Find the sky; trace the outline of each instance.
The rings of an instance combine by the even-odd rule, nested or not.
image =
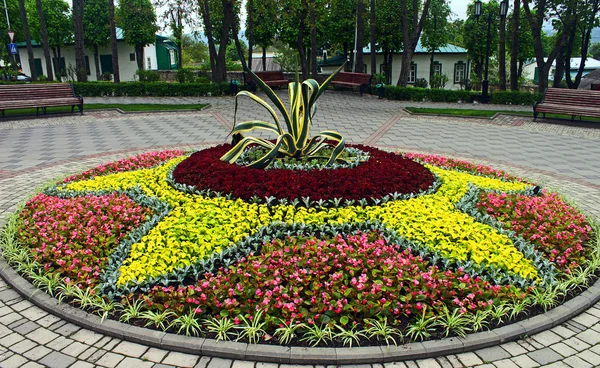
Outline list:
[[[449,0],[452,11],[455,15],[453,19],[459,18],[460,19],[465,19],[466,17],[467,5],[474,2],[473,0]]]

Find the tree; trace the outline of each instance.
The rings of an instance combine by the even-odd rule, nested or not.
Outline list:
[[[355,66],[354,70],[357,72],[364,73],[363,45],[364,47],[364,22],[363,18],[365,10],[364,4],[364,0],[357,0],[356,23],[356,37],[355,46],[356,50],[355,61]]]
[[[511,30],[512,37],[511,42],[511,49],[510,72],[510,80],[511,90],[516,91],[519,89],[518,83],[517,68],[518,61],[519,43],[520,7],[520,0],[514,0],[514,6],[512,15]]]
[[[482,80],[486,55],[486,37],[481,35],[487,35],[487,18],[491,15],[491,29],[498,29],[499,25],[499,3],[495,0],[482,4],[482,14],[479,20],[475,15],[475,6],[471,3],[467,8],[467,18],[463,30],[463,37],[468,54],[468,56],[472,61],[473,68],[477,79]],[[496,53],[498,49],[498,38],[496,33],[491,33],[490,44],[490,53],[489,57],[492,58]]]
[[[184,67],[188,65],[199,65],[204,62],[208,59],[208,49],[205,43],[191,35],[184,34],[182,37],[183,53],[182,63]]]
[[[317,57],[316,58],[317,48],[317,24],[316,17],[315,0],[309,0],[310,18],[310,50],[311,70],[312,78],[316,79],[318,74]],[[362,3],[362,0],[358,1]],[[361,54],[362,56],[362,49]]]
[[[54,77],[52,67],[52,59],[51,61],[49,42],[47,32],[47,27],[42,5],[41,0],[36,0],[36,10],[38,15],[38,19],[40,27],[40,37],[37,41],[41,41],[43,49],[46,64],[47,76],[49,81],[53,81]]]
[[[533,59],[535,55],[533,48],[533,37],[530,26],[523,8],[519,8],[520,14],[516,15],[513,8],[513,12],[509,17],[514,28],[514,22],[515,16],[519,21],[516,33],[517,37],[515,46],[514,36],[515,34],[514,30],[512,31],[513,37],[507,39],[508,43],[508,47],[511,51],[511,67],[510,72],[511,90],[519,90],[519,81],[522,76],[523,67],[526,61]],[[546,37],[544,33],[542,37]],[[515,48],[516,50],[516,54],[514,54]]]
[[[600,0],[579,0],[578,7],[574,10],[576,19],[575,22],[575,27],[572,28],[566,48],[566,77],[566,81],[569,88],[573,89],[577,89],[581,81],[586,61],[591,38],[592,29],[600,24],[598,17],[600,10]],[[574,81],[570,73],[570,61],[574,53],[577,32],[579,34],[580,42],[580,53],[581,61]]]
[[[429,12],[430,0],[425,0],[420,10],[420,0],[412,0],[412,8],[409,8],[407,4],[408,0],[400,0],[402,27],[402,38],[403,46],[401,71],[397,84],[403,87],[407,85],[408,81],[411,60],[420,37],[423,26]]]
[[[431,0],[429,14],[423,28],[423,34],[421,38],[422,45],[431,53],[430,64],[430,86],[434,73],[434,55],[436,50],[447,45],[449,40],[448,23],[449,25],[448,19],[451,13],[450,6],[446,0]]]
[[[197,2],[193,0],[153,0],[154,8],[165,9],[163,13],[158,17],[164,21],[164,29],[168,28],[171,32],[173,42],[178,46],[178,68],[181,68],[183,64],[183,51],[185,46],[183,41],[184,33],[183,35],[185,24],[195,29],[199,27],[199,23],[195,16],[197,13]]]
[[[245,34],[248,40],[248,66],[249,70],[252,70],[253,55],[254,39],[254,20],[255,4],[254,0],[247,0],[246,5],[246,10],[247,14],[246,21],[246,32]],[[263,62],[263,70],[267,69]]]
[[[449,43],[460,47],[465,48],[465,42],[463,36],[463,29],[465,26],[465,20],[459,19],[449,22],[448,22],[446,30],[448,37]],[[517,0],[515,1],[521,1]]]
[[[85,59],[84,48],[84,28],[83,24],[84,10],[84,0],[72,0],[73,7],[72,8],[72,16],[74,29],[75,49],[76,73],[78,81],[83,82],[87,81],[87,76]]]
[[[25,7],[25,0],[19,0],[19,7],[22,25],[23,25],[23,33],[25,38],[27,49],[29,65],[31,73],[31,77],[34,82],[37,78],[35,66],[34,59],[33,49],[31,41],[31,37],[28,24],[27,13]]]
[[[370,39],[370,51],[371,51],[370,55],[371,75],[377,74],[376,55],[376,49],[377,51],[376,42],[376,11],[375,0],[370,0],[370,7],[369,5],[370,11],[369,27]]]
[[[324,25],[325,33],[327,36],[327,40],[330,44],[330,49],[342,51],[345,59],[349,59],[349,53],[350,47],[354,45],[355,31],[355,24],[356,0],[331,0],[326,11],[326,21]]]
[[[272,45],[277,31],[278,22],[277,21],[277,5],[275,1],[271,0],[250,0],[253,4],[253,10],[254,18],[252,24],[252,33],[247,29],[246,35],[250,41],[250,36],[253,36],[253,42],[262,49],[263,53],[262,62],[263,66],[263,70],[266,70],[266,49]],[[250,56],[249,58],[249,68],[250,66]]]
[[[95,65],[96,79],[101,81],[101,76],[99,58],[99,48],[108,45],[110,38],[110,26],[108,0],[86,0],[83,20],[85,41],[86,46],[93,49],[93,53]]]
[[[548,84],[548,75],[554,61],[565,45],[567,41],[571,27],[574,27],[575,18],[573,15],[573,10],[578,0],[568,0],[564,2],[552,0],[523,0],[523,6],[530,25],[534,41],[533,45],[538,69],[539,82],[538,86],[541,93],[546,91]],[[546,60],[544,60],[544,56],[542,40],[542,27],[545,20],[554,17],[562,18],[563,29],[558,36]]]
[[[37,40],[42,40],[40,19],[44,19],[46,22],[48,44],[52,50],[53,54],[54,73],[57,80],[66,75],[66,67],[63,63],[61,48],[65,45],[72,43],[73,39],[72,21],[70,9],[69,5],[63,0],[45,0],[42,11],[43,15],[38,19],[32,18],[30,25],[32,36]]]
[[[391,84],[391,78],[393,54],[402,50],[402,39],[400,31],[402,28],[401,17],[396,16],[401,13],[400,2],[396,0],[376,0],[376,29],[377,49],[383,51],[383,72],[386,77],[386,83]]]
[[[588,51],[592,58],[596,59],[600,59],[600,43],[594,43],[590,46],[589,51]]]
[[[108,0],[109,15],[110,31],[110,37],[112,58],[113,70],[113,79],[115,83],[120,83],[120,74],[118,58],[118,49],[116,33],[116,24],[115,13],[114,0]]]
[[[236,46],[234,42],[230,42],[227,46],[226,55],[226,59],[232,61],[241,61],[241,59]],[[245,40],[240,40],[240,44],[244,54],[247,52],[248,48],[247,44],[243,41]]]
[[[127,43],[134,46],[135,50],[138,69],[144,69],[144,47],[155,42],[158,28],[156,24],[157,18],[150,0],[130,0],[121,2],[119,10],[119,20],[124,33],[124,38]]]
[[[5,21],[0,21],[0,34],[2,34],[1,40],[3,47],[0,47],[0,54],[6,65],[11,65],[16,70],[17,66],[16,59],[14,55],[9,54],[8,44],[10,41],[8,37],[7,31],[11,30],[15,32],[14,41],[19,42],[24,40],[23,27],[20,14],[19,3],[17,0],[6,0],[6,8],[10,21],[10,28]],[[4,17],[4,8],[2,11],[2,17]]]

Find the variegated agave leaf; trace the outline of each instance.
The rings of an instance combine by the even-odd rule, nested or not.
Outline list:
[[[313,79],[309,79],[301,83],[297,81],[289,84],[290,111],[286,110],[281,100],[269,86],[251,71],[246,71],[258,86],[262,89],[282,115],[288,132],[283,129],[280,119],[275,110],[265,101],[251,92],[242,91],[236,95],[234,111],[234,127],[231,133],[233,137],[233,148],[220,158],[224,161],[234,163],[249,146],[256,145],[263,147],[266,151],[264,155],[247,166],[255,168],[266,168],[281,154],[299,159],[306,157],[322,157],[317,154],[325,147],[333,146],[332,152],[328,157],[328,165],[340,160],[340,156],[345,148],[345,141],[342,135],[336,131],[326,130],[319,133],[313,139],[309,138],[312,119],[316,111],[316,101],[336,75],[344,68],[345,64],[327,78],[321,86]],[[273,119],[273,123],[255,120],[237,123],[238,98],[244,96],[250,98],[266,109]],[[275,143],[266,139],[254,137],[244,137],[245,133],[262,130],[276,134],[277,138]],[[334,141],[335,145],[328,143],[328,141]]]

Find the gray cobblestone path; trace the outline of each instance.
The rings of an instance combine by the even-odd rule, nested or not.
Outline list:
[[[352,142],[375,144],[419,151],[445,154],[491,165],[540,182],[551,188],[558,188],[596,219],[600,218],[600,167],[596,164],[600,158],[600,129],[584,124],[533,123],[528,118],[463,119],[409,115],[402,110],[404,103],[378,100],[349,93],[326,93],[313,132],[325,128],[336,129],[347,135]],[[194,98],[149,100],[160,103],[211,103],[213,107],[201,112],[156,113],[124,115],[111,112],[96,112],[83,115],[0,122],[0,224],[16,203],[31,194],[32,189],[53,178],[73,173],[141,151],[167,147],[196,147],[225,141],[232,120],[232,98]],[[127,367],[290,368],[298,366],[248,362],[191,355],[154,348],[102,335],[79,327],[47,313],[22,298],[4,282],[0,280],[0,367]],[[462,354],[411,361],[359,366],[376,368],[433,367],[600,367],[600,302],[566,323],[521,340]],[[240,116],[267,119],[262,111],[245,100],[241,105]],[[122,99],[123,102],[140,102],[140,99]],[[91,99],[87,102],[107,101]]]

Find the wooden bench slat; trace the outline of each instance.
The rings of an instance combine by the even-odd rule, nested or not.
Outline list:
[[[28,84],[6,85],[0,85],[0,109],[4,117],[4,110],[11,109],[34,108],[38,109],[40,108],[44,109],[48,107],[59,106],[77,106],[82,114],[83,112],[83,98],[79,96],[75,96],[73,88],[70,84]]]
[[[358,88],[361,94],[362,95],[367,86],[371,84],[372,75],[363,73],[339,72],[330,83],[334,87]]]
[[[541,103],[534,104],[533,108],[534,112],[534,121],[540,113],[553,113],[577,116],[600,117],[600,91],[577,90],[571,89],[548,88],[545,94],[544,99]]]

